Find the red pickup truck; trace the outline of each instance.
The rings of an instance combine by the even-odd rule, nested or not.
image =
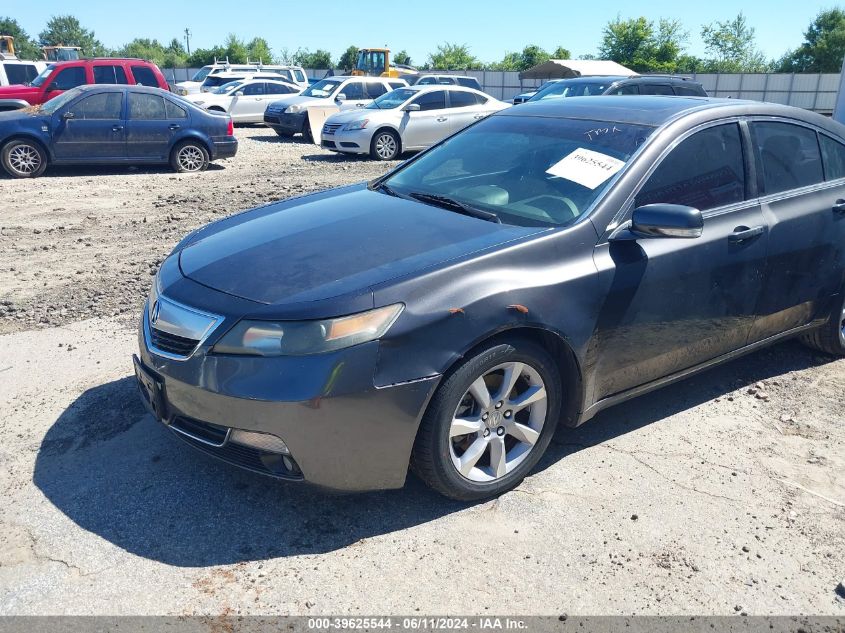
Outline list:
[[[96,58],[53,63],[28,85],[17,85],[0,87],[0,111],[17,109],[41,104],[69,89],[88,84],[113,84],[142,85],[169,90],[167,82],[156,64],[139,59],[109,58]]]

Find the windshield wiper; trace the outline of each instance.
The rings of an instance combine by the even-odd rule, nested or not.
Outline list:
[[[380,182],[374,186],[368,185],[368,188],[372,191],[380,191],[386,194],[396,197],[402,197],[384,182]]]
[[[419,192],[413,192],[408,194],[411,197],[425,203],[430,203],[445,209],[457,212],[472,217],[501,224],[501,219],[495,213],[470,206],[451,198],[442,195]]]

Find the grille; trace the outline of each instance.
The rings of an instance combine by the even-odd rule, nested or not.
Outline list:
[[[276,123],[280,123],[280,120],[278,116],[273,116],[265,114],[264,119],[265,122]]]
[[[153,347],[167,353],[179,356],[189,356],[197,346],[199,341],[195,339],[187,338],[165,332],[154,327],[150,327],[150,341]]]
[[[336,148],[336,144],[334,141],[324,140],[322,142],[322,146],[328,148]]]
[[[341,127],[342,124],[325,124],[322,130],[324,134],[331,135],[335,134],[337,130]]]
[[[173,420],[170,426],[179,431],[182,431],[202,440],[218,445],[224,444],[227,438],[228,430],[227,428],[180,416]]]
[[[214,447],[180,433],[175,433],[178,437],[193,447],[209,455],[236,466],[261,474],[277,478],[293,480],[302,480],[302,475],[297,466],[296,472],[289,470],[284,463],[282,456],[274,453],[269,453],[253,448],[230,442],[221,447]]]

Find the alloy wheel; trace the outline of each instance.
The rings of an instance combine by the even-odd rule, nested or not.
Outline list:
[[[204,162],[204,157],[202,152],[199,148],[189,145],[182,148],[178,154],[178,160],[179,164],[184,170],[189,172],[198,171],[201,169]]]
[[[546,419],[548,405],[546,387],[538,371],[526,363],[508,362],[492,368],[476,379],[466,391],[454,413],[449,432],[451,462],[459,474],[473,482],[490,482],[504,477],[522,463],[537,443]]]
[[[21,144],[12,148],[8,156],[8,161],[11,168],[21,175],[29,175],[35,173],[41,166],[42,159],[40,154],[36,147],[25,144]]]
[[[385,133],[378,136],[375,142],[375,150],[379,157],[383,159],[391,159],[395,156],[397,149],[397,144],[395,138],[390,134]]]
[[[840,341],[843,346],[845,346],[845,303],[843,303],[842,312],[840,316]]]

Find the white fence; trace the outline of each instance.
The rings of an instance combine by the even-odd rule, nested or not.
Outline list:
[[[719,97],[757,100],[791,105],[831,115],[835,105],[840,79],[839,73],[819,74],[693,74],[686,75],[699,82],[711,96]],[[437,71],[438,74],[458,74],[472,76],[478,80],[485,92],[498,99],[510,99],[515,95],[537,86],[543,80],[520,80],[518,72],[488,71]],[[198,69],[179,68],[175,69],[162,69],[167,79],[172,83],[189,79]],[[323,69],[307,69],[309,77],[322,78],[330,71]]]

